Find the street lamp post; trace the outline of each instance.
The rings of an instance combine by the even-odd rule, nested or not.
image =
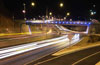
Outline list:
[[[23,7],[24,5],[24,10],[22,11],[24,14],[24,20],[26,20],[26,4],[24,2]]]
[[[70,12],[67,12],[65,18],[64,16],[65,21],[69,15],[70,17]]]
[[[52,12],[49,12],[49,20],[52,16]]]
[[[50,12],[49,15],[52,16],[52,12]]]
[[[33,6],[35,6],[35,3],[33,2],[30,4]]]
[[[96,10],[95,9],[96,5],[94,4],[92,7],[91,11],[90,9],[90,19],[91,21],[93,17],[94,19],[94,15],[96,15]]]
[[[46,19],[48,19],[48,7],[46,7]]]
[[[64,5],[63,3],[60,3],[60,4],[61,9]]]
[[[24,3],[23,2],[24,10],[21,11],[24,13],[24,20],[26,20],[26,4]],[[35,3],[33,2],[32,1],[31,6],[35,6]]]
[[[60,8],[63,8],[64,6],[65,5],[61,2],[59,5]],[[60,14],[59,17],[61,21],[62,16]],[[61,10],[60,13],[62,14]]]
[[[70,16],[70,13],[68,11],[66,15],[69,16]]]

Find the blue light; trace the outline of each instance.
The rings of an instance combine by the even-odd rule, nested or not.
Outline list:
[[[91,23],[92,22],[87,23],[90,25]]]
[[[72,23],[75,24],[75,22]]]
[[[80,22],[77,22],[78,25]]]
[[[68,24],[68,22],[65,23]]]
[[[69,23],[72,24],[72,22]]]
[[[50,22],[53,24],[55,22]]]
[[[57,24],[59,22],[56,21],[55,23]]]
[[[83,22],[80,23],[83,24]]]
[[[87,24],[87,22],[84,23]]]
[[[63,24],[65,23],[64,21]]]
[[[59,24],[61,24],[61,21],[59,21]]]

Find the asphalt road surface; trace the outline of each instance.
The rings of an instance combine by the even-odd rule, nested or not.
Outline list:
[[[48,39],[54,38],[59,36],[60,35],[52,34],[45,35],[43,34],[38,34],[34,35],[23,35],[13,36],[9,37],[11,36],[6,37],[8,36],[2,37],[0,37],[0,48],[9,47],[23,44],[34,42]]]
[[[60,49],[64,48],[64,47],[68,46],[68,43],[64,41],[64,42],[58,44],[54,44],[40,48],[27,52],[21,53],[23,54],[14,55],[14,56],[2,59],[0,59],[0,65],[22,65],[33,60],[36,60],[45,56],[53,53],[59,50]],[[41,44],[36,46],[35,47],[40,46],[41,46]],[[20,51],[24,50],[23,48],[22,50],[18,50]],[[9,52],[11,53],[14,51]],[[18,51],[17,49],[16,53]],[[4,51],[6,52],[8,51]],[[5,53],[7,54],[9,53]],[[2,54],[1,56],[3,56]],[[28,48],[27,47],[27,49],[28,49]],[[12,49],[11,48],[11,50],[12,50]],[[25,50],[26,50],[26,49],[25,48]],[[3,52],[3,51],[2,50],[2,52]],[[15,54],[15,51],[14,52]],[[34,48],[34,47],[33,47],[33,48]]]
[[[98,62],[100,61],[100,46],[96,46],[98,47],[89,48],[84,50],[79,51],[69,54],[61,56],[54,57],[50,55],[39,60],[38,61],[32,62],[26,65],[94,65]]]
[[[49,40],[48,43],[46,40],[44,44],[44,42],[40,43],[37,44],[38,43],[34,43],[35,45],[32,46],[32,44],[26,44],[25,48],[23,44],[21,47],[19,45],[18,48],[14,47],[11,48],[13,49],[9,48],[8,49],[10,51],[6,51],[7,49],[7,48],[5,49],[0,50],[2,51],[2,52],[0,56],[1,60],[0,58],[0,65],[21,65],[28,64],[29,63],[37,60],[44,57],[54,53],[55,52],[66,47],[70,47],[69,46],[74,44],[76,42],[80,40],[79,38],[79,34],[75,34],[75,36],[74,34],[72,38],[73,40],[69,42],[69,40],[67,36],[68,35],[65,35],[59,38],[58,37],[56,41],[55,39],[57,38],[52,39],[52,41]],[[21,54],[13,55],[11,54],[17,54],[15,53],[19,53]],[[5,57],[8,56],[8,58],[1,59],[4,57]],[[24,52],[22,52],[27,50],[30,50],[30,51]],[[10,58],[9,55],[12,55]],[[34,49],[34,50],[31,50],[29,49]],[[36,47],[40,47],[38,48]],[[33,48],[35,48],[37,49],[35,49]],[[71,43],[72,42],[74,43]],[[30,47],[27,47],[28,46]]]

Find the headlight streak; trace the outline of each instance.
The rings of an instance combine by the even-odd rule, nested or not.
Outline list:
[[[37,42],[27,44],[15,46],[13,47],[11,47],[0,49],[0,58],[2,54],[14,51],[27,48],[32,47],[32,48],[38,44],[42,44],[47,43],[54,41],[59,40],[63,38],[67,37],[67,35],[60,37],[48,40]]]
[[[69,40],[67,37],[67,35],[64,35],[64,36],[52,39],[38,42],[31,43],[22,45],[15,46],[13,47],[9,47],[8,49],[6,48],[7,49],[2,49],[2,52],[0,49],[0,59],[6,58],[12,56],[23,53],[29,51],[33,50],[44,47],[55,44],[63,42],[67,42],[66,41],[68,42]],[[74,40],[70,43],[73,43],[79,40],[79,34],[75,34],[72,39]],[[67,43],[68,44],[69,46],[69,43]]]
[[[35,45],[47,42],[49,42],[61,39],[67,37],[69,35],[64,35],[64,36],[51,39],[47,40],[45,40],[38,42],[34,42],[34,44],[32,43],[20,45],[11,47],[5,48],[0,49],[0,51],[2,51],[14,48],[16,48],[28,45]],[[2,52],[0,52],[0,53],[1,53]]]

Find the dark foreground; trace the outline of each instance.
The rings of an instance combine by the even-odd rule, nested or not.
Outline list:
[[[100,46],[97,47],[95,47],[91,48],[76,52],[66,55],[59,57],[55,57],[49,56],[39,60],[35,62],[33,62],[27,65],[94,65],[98,62],[100,61]],[[49,60],[46,59],[49,58]],[[45,59],[45,60],[44,61],[44,59]]]

